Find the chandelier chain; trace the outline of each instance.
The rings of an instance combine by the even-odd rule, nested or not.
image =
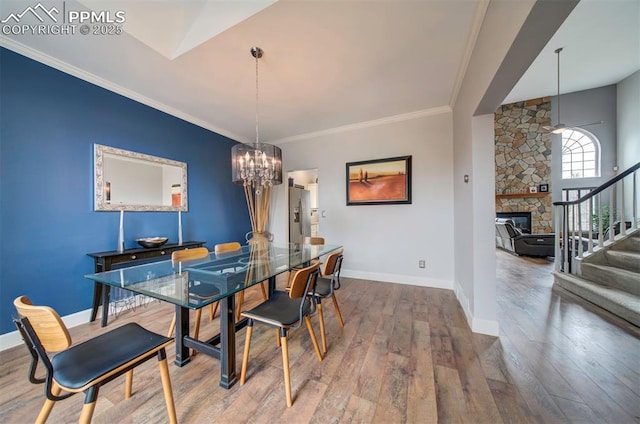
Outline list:
[[[255,54],[255,65],[256,87],[256,122],[256,143],[259,143],[259,85],[258,68],[259,54]]]

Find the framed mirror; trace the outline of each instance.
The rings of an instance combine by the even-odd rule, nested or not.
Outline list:
[[[94,210],[99,211],[188,211],[187,168],[186,163],[102,145],[94,144],[94,193],[95,199]]]

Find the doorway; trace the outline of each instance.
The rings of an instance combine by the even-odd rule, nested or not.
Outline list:
[[[288,237],[289,243],[299,244],[303,243],[304,237],[309,236],[315,237],[320,234],[318,214],[319,203],[318,202],[318,169],[303,170],[291,171],[287,174],[288,190]]]

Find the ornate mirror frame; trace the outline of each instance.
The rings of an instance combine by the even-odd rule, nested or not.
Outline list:
[[[169,212],[188,211],[187,163],[182,162],[97,144],[94,144],[94,211],[165,211]],[[105,179],[110,177],[105,175],[106,161],[122,158],[122,163],[130,162],[134,164],[157,166],[163,169],[171,169],[176,176],[179,170],[181,174],[176,179],[178,184],[168,184],[160,189],[165,191],[162,196],[167,197],[166,189],[170,191],[168,195],[175,202],[179,198],[180,206],[163,201],[158,204],[136,204],[132,202],[111,203],[111,183]],[[136,191],[135,181],[128,181],[126,185]],[[162,187],[162,180],[158,184]]]

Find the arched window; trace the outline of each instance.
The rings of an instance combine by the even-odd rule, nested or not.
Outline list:
[[[582,129],[567,129],[562,132],[562,179],[571,179],[595,177],[600,177],[600,146],[596,137],[592,134]]]

